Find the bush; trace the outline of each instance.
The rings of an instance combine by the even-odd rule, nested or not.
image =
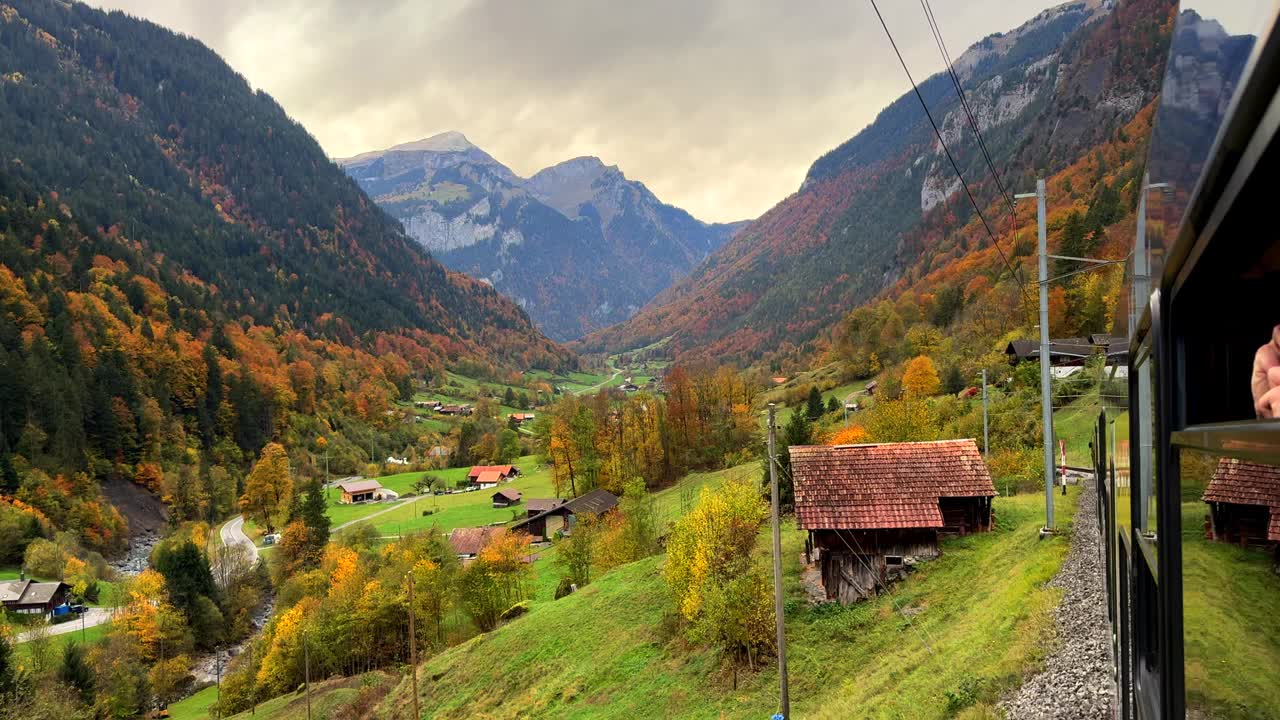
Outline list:
[[[557,600],[567,596],[574,592],[574,583],[571,577],[562,577],[557,586],[554,597]]]

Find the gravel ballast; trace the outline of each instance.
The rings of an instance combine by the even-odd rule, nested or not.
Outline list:
[[[1056,647],[1046,660],[1045,669],[1031,678],[1001,705],[1009,718],[1017,720],[1091,720],[1111,717],[1113,704],[1112,657],[1105,585],[1105,564],[1103,559],[1095,488],[1092,480],[1083,481],[1073,525],[1071,547],[1063,566],[1049,585],[1065,590],[1055,614]]]

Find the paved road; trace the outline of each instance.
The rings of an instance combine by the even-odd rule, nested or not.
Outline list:
[[[228,547],[240,545],[246,548],[251,565],[256,564],[259,556],[258,549],[243,531],[244,515],[238,515],[222,526],[220,533],[222,543]]]
[[[51,626],[47,630],[49,636],[53,636],[78,631],[82,628],[90,628],[109,622],[112,616],[111,610],[106,608],[93,607],[87,609],[83,616],[83,625],[80,618]],[[22,643],[31,640],[35,634],[32,630],[16,635],[16,643]]]

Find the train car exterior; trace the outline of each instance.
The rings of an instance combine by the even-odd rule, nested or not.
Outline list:
[[[1277,3],[1239,1],[1182,3],[1177,14],[1142,185],[1138,190],[1139,221],[1123,294],[1115,311],[1115,335],[1128,337],[1128,410],[1102,412],[1092,440],[1104,539],[1119,718],[1280,718],[1280,419],[1280,236],[1275,215],[1280,208],[1280,35],[1276,33]]]

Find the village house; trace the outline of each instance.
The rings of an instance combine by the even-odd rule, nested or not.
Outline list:
[[[372,479],[339,482],[337,486],[341,493],[340,503],[349,504],[398,499],[398,494],[391,490],[383,487],[378,480]]]
[[[448,542],[457,556],[465,562],[474,559],[492,540],[505,532],[505,528],[498,526],[489,526],[474,528],[457,528],[449,533]]]
[[[25,615],[52,615],[55,608],[65,603],[70,586],[61,582],[37,582],[27,579],[0,582],[0,605],[5,611]]]
[[[447,458],[451,453],[448,447],[437,445],[428,450],[428,457],[433,458]]]
[[[565,535],[569,535],[579,516],[592,515],[600,516],[612,511],[618,503],[618,497],[603,489],[597,489],[576,498],[563,502],[555,502],[544,510],[515,523],[510,527],[513,532],[517,530],[529,534],[536,540],[545,541],[559,532]]]
[[[1202,498],[1209,506],[1209,521],[1206,529],[1211,539],[1237,544],[1243,547],[1254,545],[1273,548],[1280,552],[1280,490],[1280,467],[1232,458],[1221,458]]]
[[[991,502],[997,493],[974,440],[968,440],[829,446],[792,446],[790,450],[797,522],[808,533],[806,556],[816,549],[818,568],[827,599],[850,603],[873,596],[891,581],[903,577],[917,560],[939,556],[939,535],[959,535],[990,530],[995,520]]]
[[[514,506],[520,503],[522,496],[522,492],[511,488],[503,488],[492,494],[492,504],[494,508],[502,508]]]
[[[407,458],[395,456],[388,456],[384,462],[388,465],[407,465],[411,464]]]
[[[532,421],[536,418],[534,413],[513,413],[508,415],[508,418],[513,421],[518,425],[522,425],[526,422]]]
[[[488,489],[496,486],[499,482],[510,481],[519,475],[519,469],[512,465],[497,465],[493,466],[473,466],[467,475],[468,483],[482,489]]]

